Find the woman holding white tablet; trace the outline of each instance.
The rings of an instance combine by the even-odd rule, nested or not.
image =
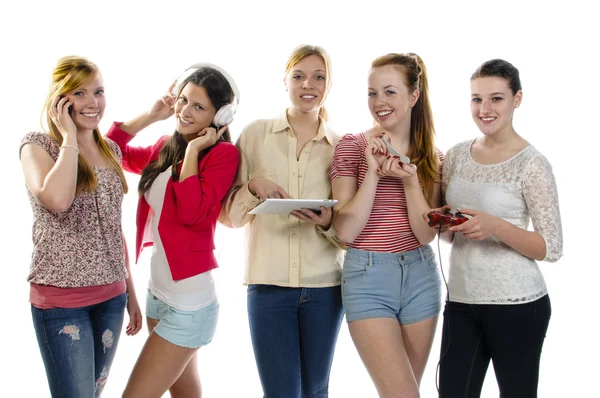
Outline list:
[[[334,149],[338,139],[328,126],[324,103],[330,87],[330,59],[321,47],[303,45],[294,50],[288,61],[284,83],[292,104],[279,118],[253,121],[242,132],[237,144],[241,154],[241,161],[236,180],[223,208],[221,221],[230,227],[247,227],[246,268],[244,283],[248,285],[248,312],[254,353],[265,397],[327,397],[329,375],[335,346],[343,314],[340,288],[343,251],[332,226],[332,208],[320,207],[320,214],[304,209],[287,214],[248,214],[262,201],[269,198],[326,199],[332,197],[329,175]]]

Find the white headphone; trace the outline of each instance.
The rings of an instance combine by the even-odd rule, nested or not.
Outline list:
[[[197,70],[204,67],[216,70],[222,74],[228,82],[234,94],[234,98],[232,103],[225,105],[218,110],[215,115],[213,120],[213,124],[220,127],[228,125],[233,121],[239,102],[239,91],[233,79],[225,70],[218,66],[210,63],[196,63],[187,68],[177,80],[173,94],[175,96],[179,90],[179,85],[188,77]]]

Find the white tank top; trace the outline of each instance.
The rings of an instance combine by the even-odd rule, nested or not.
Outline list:
[[[168,305],[181,310],[190,311],[198,310],[207,306],[216,298],[216,291],[212,272],[208,271],[192,277],[177,281],[173,280],[158,230],[158,226],[161,215],[167,184],[171,174],[170,168],[158,175],[149,190],[144,195],[153,212],[152,222],[153,248],[151,259],[151,271],[149,283],[149,289],[156,297]]]

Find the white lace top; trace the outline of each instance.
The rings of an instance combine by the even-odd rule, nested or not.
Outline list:
[[[471,156],[470,148],[473,140],[455,145],[447,152],[442,177],[446,203],[454,208],[468,208],[481,211],[501,218],[523,229],[528,229],[531,219],[534,230],[542,235],[546,244],[546,254],[544,261],[556,262],[562,255],[563,240],[557,189],[551,166],[545,157],[531,145],[525,148],[508,160],[497,164],[483,165],[475,162]],[[547,294],[545,282],[536,261],[522,255],[494,237],[478,241],[465,239],[460,233],[455,233],[450,256],[449,295],[451,301],[473,304],[517,304],[533,301]]]

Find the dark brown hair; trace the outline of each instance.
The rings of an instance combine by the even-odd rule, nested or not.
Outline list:
[[[149,189],[156,178],[160,174],[172,166],[172,176],[173,182],[179,178],[177,167],[178,163],[184,159],[187,143],[180,133],[175,131],[173,135],[167,139],[164,145],[160,151],[158,159],[148,164],[142,173],[138,187],[138,193],[143,194]],[[231,104],[234,100],[234,93],[232,88],[227,80],[220,71],[204,65],[192,73],[179,84],[177,95],[178,98],[185,86],[189,83],[204,87],[212,104],[216,111],[227,104]],[[231,137],[228,128],[219,139],[223,141],[231,142]],[[214,145],[200,152],[199,159],[203,158],[214,146]],[[212,122],[210,127],[217,128]]]
[[[497,77],[504,78],[507,82],[514,96],[522,88],[518,69],[508,62],[501,59],[494,59],[485,62],[480,66],[477,69],[471,77],[471,81],[481,77]]]

